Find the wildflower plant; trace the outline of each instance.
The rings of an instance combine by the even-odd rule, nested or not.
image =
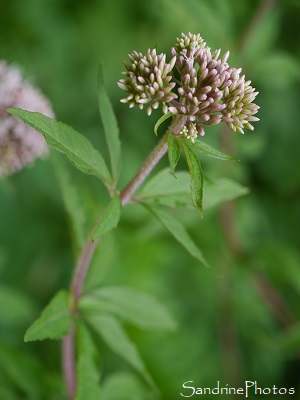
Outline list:
[[[175,207],[188,207],[193,204],[199,215],[203,216],[203,209],[246,193],[246,189],[238,184],[227,179],[214,182],[205,183],[199,159],[204,155],[224,160],[236,160],[207,145],[200,139],[210,125],[225,123],[234,131],[244,133],[244,128],[253,130],[252,122],[259,120],[255,116],[259,107],[253,103],[257,94],[240,70],[228,65],[229,51],[222,55],[220,50],[212,52],[199,34],[180,35],[172,49],[169,63],[166,54],[157,54],[156,49],[148,49],[145,55],[135,51],[129,55],[130,62],[125,62],[124,78],[118,82],[119,87],[127,94],[121,101],[131,108],[136,106],[148,114],[161,107],[162,115],[155,125],[154,131],[158,136],[158,128],[163,121],[170,119],[170,123],[166,131],[130,182],[122,189],[118,185],[121,168],[121,147],[117,122],[104,87],[101,66],[99,70],[98,81],[99,108],[110,158],[110,166],[88,139],[68,126],[37,112],[27,111],[17,108],[10,108],[8,112],[42,134],[51,148],[65,155],[75,167],[85,174],[92,174],[102,182],[107,189],[111,199],[106,208],[98,211],[100,216],[88,233],[84,242],[78,241],[79,250],[70,289],[57,293],[39,317],[26,332],[25,340],[62,339],[62,356],[64,377],[70,399],[98,399],[100,386],[95,355],[97,351],[90,328],[115,352],[126,360],[144,379],[156,394],[156,387],[134,344],[127,335],[122,325],[123,320],[141,328],[152,329],[174,329],[176,324],[164,306],[150,295],[124,287],[100,287],[91,291],[85,290],[84,285],[92,258],[101,238],[119,224],[124,207],[130,203],[141,205],[159,220],[162,224],[186,250],[202,264],[208,266],[202,251],[189,235],[185,228],[172,212]],[[148,176],[167,152],[171,169],[163,169],[146,182]],[[185,156],[189,171],[175,171],[181,154]],[[65,196],[70,215],[76,227],[78,216],[67,196]],[[58,169],[62,172],[64,164],[58,163]]]

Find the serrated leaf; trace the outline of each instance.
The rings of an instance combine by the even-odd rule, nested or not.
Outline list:
[[[25,110],[9,108],[8,112],[22,120],[25,123],[43,134],[47,142],[50,147],[65,154],[72,164],[80,170],[85,173],[94,175],[101,179],[105,184],[109,183],[111,179],[104,160],[100,153],[96,150],[88,139],[76,131],[71,127],[61,122],[56,121],[39,113],[26,111]]]
[[[196,149],[202,153],[210,157],[216,158],[221,160],[238,161],[240,161],[238,159],[225,154],[224,154],[218,150],[210,146],[204,142],[197,139],[193,144]]]
[[[156,298],[149,294],[141,292],[132,288],[112,286],[110,287],[106,287],[96,290],[85,295],[80,300],[80,309],[85,313],[102,313],[109,314],[111,313],[141,328],[147,329],[172,330],[176,328],[176,323],[164,305],[159,302]]]
[[[188,140],[180,140],[178,142],[184,153],[186,158],[191,177],[191,188],[192,200],[193,204],[201,217],[202,217],[203,199],[203,184],[204,182],[202,170],[199,158],[194,151]]]
[[[183,225],[174,217],[167,213],[162,209],[156,206],[148,204],[142,203],[164,226],[174,237],[191,255],[202,263],[205,267],[209,267],[201,251],[194,242],[188,233]]]
[[[176,178],[175,174],[175,170],[180,157],[180,148],[178,142],[178,141],[172,134],[168,134],[168,157],[172,175]]]
[[[75,245],[78,251],[82,248],[86,237],[85,231],[84,226],[85,228],[86,215],[80,198],[80,194],[79,189],[73,183],[71,179],[71,175],[67,166],[63,159],[61,159],[60,154],[54,153],[51,158],[52,158],[55,170],[62,196],[65,207],[70,220],[72,235],[74,239]]]
[[[99,334],[110,349],[124,359],[135,369],[142,375],[149,385],[155,388],[155,385],[144,364],[140,356],[136,347],[133,342],[129,339],[126,333],[117,319],[111,316],[105,315],[93,316],[89,315],[87,319],[94,329]]]
[[[103,74],[103,67],[100,63],[98,70],[98,98],[99,110],[103,126],[110,157],[110,162],[113,180],[116,185],[118,179],[121,167],[121,143],[119,139],[119,130],[117,120],[112,107],[111,103],[107,94],[105,90]]]
[[[98,237],[107,233],[118,225],[121,213],[121,201],[119,195],[115,195],[113,199],[112,199],[101,217],[94,230],[92,236],[92,240],[96,239]]]
[[[157,137],[158,132],[157,132],[159,127],[166,119],[170,118],[173,114],[170,112],[166,114],[163,114],[156,123],[154,127],[154,132]]]
[[[24,342],[48,339],[59,339],[68,334],[71,328],[72,320],[69,309],[69,293],[66,291],[59,291],[54,297],[47,306],[43,310],[40,317],[29,327],[25,334]]]
[[[170,173],[169,168],[165,168],[148,181],[138,196],[139,200],[155,203],[173,208],[182,206],[187,207],[191,207],[190,194],[190,176],[188,172],[184,171],[178,171],[176,174],[177,178],[176,181]],[[236,182],[226,178],[221,178],[213,181],[204,181],[204,187],[203,208],[206,209],[213,207],[225,201],[231,200],[244,195],[250,191],[245,187]]]
[[[78,323],[76,331],[78,360],[77,361],[77,384],[75,400],[99,400],[101,394],[99,380],[100,375],[99,372],[97,349],[87,328],[83,323]]]

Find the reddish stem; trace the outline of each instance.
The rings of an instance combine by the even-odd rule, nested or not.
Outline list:
[[[167,137],[168,133],[166,133],[144,162],[137,173],[121,192],[120,196],[122,205],[123,207],[130,202],[134,193],[138,189],[167,151]],[[74,308],[76,313],[77,303],[82,293],[84,282],[92,257],[99,242],[99,238],[92,242],[91,237],[89,233],[75,268],[71,288],[74,300]],[[75,398],[76,388],[76,370],[75,347],[75,329],[73,325],[71,332],[68,335],[64,337],[62,344],[62,356],[63,372],[68,391],[69,399],[72,400]]]
[[[75,329],[73,324],[71,331],[68,335],[64,337],[62,344],[62,365],[63,373],[68,394],[70,400],[74,399],[76,390],[76,366],[74,346]]]

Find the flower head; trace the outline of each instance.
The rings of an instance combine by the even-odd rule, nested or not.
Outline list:
[[[250,86],[251,81],[245,81],[245,77],[244,75],[240,77],[241,69],[230,68],[230,79],[232,83],[224,89],[223,99],[225,106],[222,111],[222,120],[226,122],[229,127],[235,131],[238,131],[244,134],[243,127],[252,130],[254,129],[250,122],[259,121],[259,119],[253,115],[258,112],[259,106],[252,102],[258,94],[254,88]]]
[[[189,33],[186,36],[183,32],[180,37],[176,39],[176,44],[174,45],[174,49],[175,49],[177,53],[181,53],[183,51],[189,52],[194,50],[195,49],[203,48],[207,45],[206,44],[200,34],[195,34]]]
[[[48,154],[48,148],[44,137],[33,129],[24,124],[9,114],[6,110],[10,107],[14,107],[42,113],[50,117],[55,116],[48,102],[43,95],[28,82],[23,80],[19,68],[12,66],[8,66],[5,61],[0,61],[0,176],[7,175],[21,169],[26,165],[30,164],[38,157],[42,157]]]
[[[175,87],[175,82],[172,82],[172,77],[171,72],[175,63],[175,59],[174,57],[168,65],[166,62],[166,55],[162,54],[156,55],[156,49],[150,50],[149,48],[145,56],[135,51],[131,54],[129,54],[130,64],[126,62],[124,64],[127,70],[128,71],[122,73],[127,77],[118,82],[119,87],[128,93],[128,96],[120,101],[125,103],[129,102],[129,107],[133,108],[136,104],[141,110],[146,104],[148,116],[150,115],[153,109],[158,108],[160,100],[162,102],[165,113],[167,109],[165,104],[178,96],[170,91]]]
[[[250,85],[251,81],[245,81],[245,76],[240,76],[241,69],[231,68],[227,62],[229,55],[229,51],[220,57],[220,49],[212,52],[200,35],[190,33],[186,35],[182,33],[171,50],[172,59],[170,63],[166,65],[166,58],[164,54],[156,55],[156,50],[148,50],[145,56],[136,52],[128,56],[133,64],[124,63],[128,72],[123,73],[127,78],[119,81],[118,86],[130,94],[121,102],[129,102],[130,108],[137,104],[141,109],[146,103],[149,116],[152,110],[157,108],[161,100],[164,113],[171,112],[174,116],[174,122],[171,128],[172,133],[177,136],[181,135],[188,138],[193,142],[198,135],[204,136],[204,126],[218,124],[223,121],[232,129],[244,133],[243,128],[254,129],[250,122],[259,120],[254,116],[260,108],[253,102],[258,93]],[[174,69],[178,70],[175,74]]]
[[[204,136],[204,125],[214,125],[220,123],[222,116],[221,112],[225,106],[222,102],[223,90],[232,83],[230,79],[229,67],[226,61],[229,55],[228,52],[219,60],[220,50],[216,51],[212,54],[209,48],[203,47],[193,49],[192,54],[186,53],[177,53],[175,48],[172,49],[172,55],[177,54],[176,66],[181,78],[181,84],[178,88],[179,99],[168,108],[175,116],[184,117],[185,125],[189,134],[195,138],[195,128],[199,135]],[[176,130],[172,133],[177,134]]]

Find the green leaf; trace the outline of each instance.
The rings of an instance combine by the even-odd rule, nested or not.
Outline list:
[[[138,195],[139,200],[146,201],[155,201],[161,204],[166,205],[171,207],[191,205],[190,188],[190,174],[186,171],[178,171],[176,174],[176,179],[171,175],[169,167],[160,171],[147,182],[144,186],[142,190]]]
[[[105,234],[117,226],[120,218],[121,212],[121,201],[119,195],[115,195],[105,210],[98,223],[97,223],[92,235],[92,240]]]
[[[165,227],[175,238],[191,255],[202,263],[205,267],[209,267],[200,249],[196,245],[183,226],[177,219],[156,206],[154,207],[149,204],[141,203],[146,207]]]
[[[191,202],[190,183],[190,174],[186,171],[178,171],[176,174],[176,179],[172,176],[169,168],[166,168],[160,171],[147,182],[137,197],[144,202],[158,203],[170,207],[178,207],[182,206],[187,207],[193,207]]]
[[[24,338],[25,342],[38,340],[51,339],[59,339],[68,334],[71,328],[72,320],[69,309],[69,293],[66,291],[59,291],[54,297],[42,312],[40,318],[35,321],[27,330]]]
[[[44,135],[46,140],[50,147],[65,154],[72,164],[84,173],[96,175],[99,178],[107,185],[111,180],[109,173],[104,160],[100,153],[96,150],[88,139],[76,131],[71,127],[61,122],[56,121],[39,113],[10,108],[8,112],[15,116]]]
[[[232,200],[241,196],[245,195],[249,193],[249,189],[236,182],[226,178],[222,178],[211,182],[205,182],[204,189],[204,197],[203,204],[204,208],[211,208],[216,206],[226,201]]]
[[[180,148],[178,142],[178,141],[172,134],[168,134],[168,157],[172,175],[176,178],[175,173],[175,169],[179,160],[180,156]]]
[[[192,201],[200,216],[202,217],[203,199],[203,181],[204,183],[203,175],[199,158],[197,156],[188,140],[180,140],[179,143],[186,157],[187,162],[191,177],[191,187]]]
[[[184,171],[178,171],[176,174],[177,178],[176,180],[171,176],[169,168],[165,168],[149,180],[138,197],[142,202],[158,203],[158,204],[170,207],[178,207],[182,206],[187,207],[191,206],[190,195],[190,176],[188,172]],[[204,181],[204,187],[203,208],[205,209],[213,207],[225,201],[231,200],[244,195],[250,191],[245,187],[236,182],[226,178],[222,178],[211,181]]]
[[[77,342],[77,351],[78,355],[77,366],[77,387],[75,400],[100,400],[100,394],[101,395],[99,383],[99,377],[100,377],[98,361],[98,351],[86,326],[82,323],[78,323],[76,332]]]
[[[88,320],[97,333],[99,334],[110,349],[124,359],[135,369],[142,375],[149,385],[155,388],[155,385],[144,364],[140,356],[136,347],[133,342],[129,339],[126,333],[117,319],[111,316],[105,315],[93,316],[89,315]]]
[[[71,229],[74,239],[75,244],[78,251],[82,248],[85,240],[85,229],[86,215],[83,207],[79,189],[73,183],[71,179],[71,175],[69,171],[68,167],[64,161],[58,153],[54,153],[51,158],[53,161],[55,172],[57,177],[65,207],[70,220]]]
[[[222,153],[218,150],[210,146],[204,142],[197,139],[194,143],[194,147],[202,153],[210,157],[216,158],[222,160],[239,161],[238,159]]]
[[[88,292],[101,286],[104,279],[108,273],[115,265],[117,255],[115,251],[116,247],[116,239],[114,235],[106,235],[101,238],[101,246],[97,246],[95,250],[94,254],[89,267],[87,273],[84,283],[84,292]]]
[[[148,329],[157,329],[164,330],[175,329],[176,324],[166,308],[154,297],[149,294],[144,293],[128,287],[105,287],[89,293],[83,296],[80,301],[80,308],[84,313],[89,312],[99,313],[103,312],[107,314],[112,313],[121,318],[141,328]]]
[[[158,132],[157,132],[159,127],[166,119],[170,118],[173,114],[170,112],[166,114],[163,114],[156,123],[154,127],[154,132],[157,137]]]
[[[151,395],[137,378],[137,376],[131,373],[126,371],[112,374],[107,377],[103,383],[102,392],[102,396],[101,400],[147,400],[154,399],[153,395]]]
[[[33,304],[28,297],[17,290],[4,285],[0,285],[0,325],[3,325],[13,327],[28,322],[33,315],[35,308]]]
[[[119,139],[119,130],[116,117],[113,110],[111,103],[105,89],[103,74],[103,67],[100,63],[98,70],[98,98],[99,110],[103,125],[107,144],[109,152],[111,169],[112,173],[113,181],[116,184],[120,172],[121,166],[121,143]]]

